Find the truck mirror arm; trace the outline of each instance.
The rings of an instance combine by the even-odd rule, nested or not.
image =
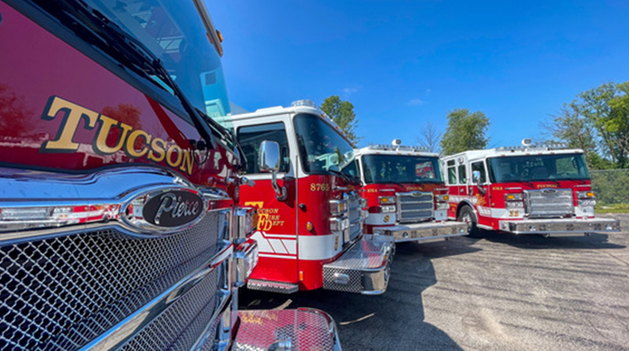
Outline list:
[[[282,186],[280,187],[277,181],[277,171],[272,171],[272,186],[274,190],[276,195],[276,199],[279,201],[285,201],[287,198],[287,191],[286,187]]]

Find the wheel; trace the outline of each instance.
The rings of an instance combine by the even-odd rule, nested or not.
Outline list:
[[[470,237],[478,238],[483,236],[482,230],[477,227],[477,220],[473,210],[471,207],[466,205],[460,211],[458,216],[457,221],[464,222],[468,224],[468,232]]]

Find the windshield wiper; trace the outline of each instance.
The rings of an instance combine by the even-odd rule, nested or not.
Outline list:
[[[359,176],[357,175],[351,175],[351,178],[354,179],[355,182],[359,184],[361,184],[361,180]]]
[[[329,169],[326,171],[331,172],[342,177],[344,179],[349,183],[351,183],[351,180],[349,176],[344,173],[341,172],[336,170]]]
[[[416,184],[431,183],[441,183],[441,181],[433,179],[425,179],[427,180],[417,181],[412,181],[408,183]]]
[[[64,12],[71,17],[76,17],[85,19],[76,21],[84,26],[83,27],[102,39],[104,45],[110,49],[105,51],[113,57],[122,56],[125,61],[130,61],[131,65],[123,67],[130,68],[155,82],[151,74],[153,74],[170,88],[181,104],[208,147],[215,148],[216,144],[208,123],[208,119],[201,116],[200,112],[193,106],[170,75],[159,58],[154,55],[144,44],[123,30],[99,11],[91,7],[81,0],[75,0],[73,7],[69,1],[68,6],[64,6]],[[157,82],[157,86],[163,87]]]

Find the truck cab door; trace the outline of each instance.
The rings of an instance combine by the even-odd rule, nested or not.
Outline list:
[[[285,122],[275,122],[237,127],[237,138],[247,160],[247,167],[244,173],[256,183],[252,186],[240,186],[240,205],[258,208],[258,216],[257,229],[252,236],[257,240],[261,259],[251,277],[257,279],[286,282],[298,282],[297,244],[295,216],[296,190],[297,182],[294,175],[294,167],[290,159],[290,150]],[[277,185],[285,190],[286,198],[280,200],[272,184],[271,173],[262,173],[259,167],[260,149],[262,141],[273,141],[279,143],[279,171],[277,175]]]
[[[490,206],[489,184],[487,178],[487,173],[485,167],[484,161],[478,161],[470,164],[471,177],[468,181],[468,189],[471,200],[476,204],[477,210],[479,213],[479,223],[482,222],[483,209]]]

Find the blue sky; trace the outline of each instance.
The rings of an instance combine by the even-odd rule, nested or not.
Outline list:
[[[394,138],[401,138],[404,144],[416,144],[424,125],[429,121],[440,131],[446,130],[446,114],[457,107],[483,111],[490,119],[489,146],[518,145],[524,137],[540,138],[540,122],[546,120],[579,93],[611,81],[620,83],[629,79],[629,0],[547,1],[397,1],[215,0],[207,2],[214,21],[225,37],[223,62],[230,100],[248,110],[277,105],[289,106],[291,101],[307,98],[319,104],[329,95],[338,95],[354,104],[358,121],[358,135],[363,137],[360,146],[370,143],[388,143]]]

